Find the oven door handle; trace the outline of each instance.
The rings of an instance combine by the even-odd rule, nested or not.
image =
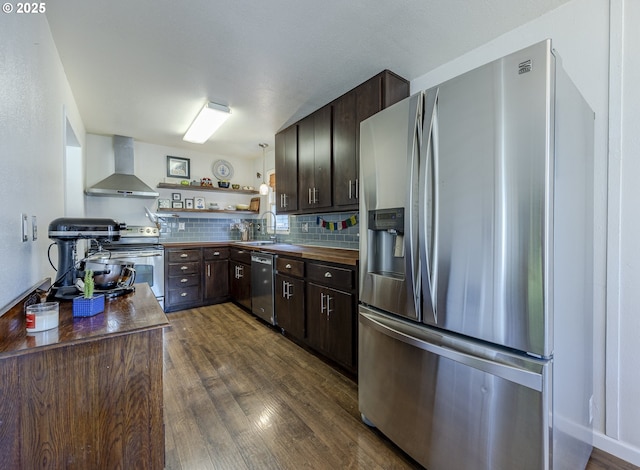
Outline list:
[[[120,252],[114,251],[108,252],[104,252],[100,255],[96,253],[87,257],[93,259],[102,257],[106,259],[123,259],[138,258],[159,257],[164,255],[163,250],[158,250],[153,252],[144,251],[136,252]]]

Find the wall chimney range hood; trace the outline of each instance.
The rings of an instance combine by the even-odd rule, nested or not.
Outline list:
[[[160,194],[134,175],[134,161],[133,138],[129,137],[113,135],[113,144],[115,160],[115,172],[111,175],[85,190],[86,194],[92,196],[106,196],[148,198],[156,198]]]

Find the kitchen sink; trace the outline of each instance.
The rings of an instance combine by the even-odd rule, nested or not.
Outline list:
[[[275,244],[275,241],[261,240],[259,241],[247,241],[235,242],[244,245],[253,246],[257,246],[270,245]]]

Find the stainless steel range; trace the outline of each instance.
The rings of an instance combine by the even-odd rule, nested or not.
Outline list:
[[[150,286],[161,306],[164,307],[164,248],[159,242],[159,229],[154,226],[129,226],[120,230],[120,238],[116,240],[104,241],[100,243],[92,240],[87,253],[87,259],[96,260],[117,260],[133,263],[137,283],[147,282]]]

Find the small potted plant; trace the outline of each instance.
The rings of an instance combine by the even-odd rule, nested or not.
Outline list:
[[[77,297],[73,299],[73,317],[86,317],[93,316],[104,311],[104,294],[100,294],[94,295],[94,285],[93,270],[86,270],[84,280],[83,295]]]

